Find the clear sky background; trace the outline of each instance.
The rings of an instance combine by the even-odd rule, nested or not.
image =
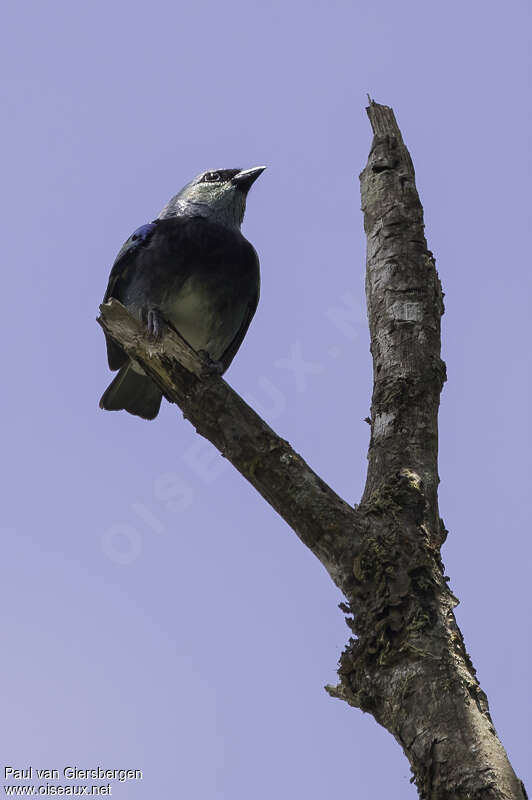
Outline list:
[[[322,686],[335,681],[336,662],[350,633],[336,604],[342,599],[321,566],[259,496],[166,402],[156,422],[98,410],[98,399],[109,381],[103,337],[95,319],[116,250],[137,226],[155,217],[168,198],[197,173],[212,167],[269,165],[251,191],[243,230],[260,254],[263,280],[260,308],[227,378],[348,502],[359,502],[365,478],[371,374],[364,292],[365,249],[358,180],[371,144],[365,92],[394,108],[415,165],[429,239],[446,293],[443,344],[449,379],[442,394],[440,463],[442,515],[450,532],[443,554],[452,588],[462,601],[456,612],[501,738],[520,777],[532,788],[531,748],[530,309],[529,3],[355,1],[271,2],[22,2],[5,9],[1,31],[3,128],[3,438],[2,713],[0,759],[11,766],[142,768],[143,782],[112,785],[116,800],[168,797],[191,800],[349,797],[415,799],[407,763],[395,741],[368,716],[328,697]],[[281,363],[298,352],[316,368],[299,379]],[[338,308],[351,308],[349,326],[338,325]]]

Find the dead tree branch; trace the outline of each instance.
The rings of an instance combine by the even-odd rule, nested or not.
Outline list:
[[[339,662],[339,686],[327,687],[330,694],[372,714],[400,743],[410,763],[420,796],[429,800],[526,800],[525,789],[514,773],[493,726],[485,694],[480,687],[452,611],[457,602],[448,587],[439,551],[447,533],[438,512],[437,421],[440,394],[445,378],[445,366],[440,358],[440,318],[443,312],[443,297],[434,259],[424,237],[423,210],[416,190],[414,168],[391,109],[371,101],[368,110],[374,136],[368,163],[360,177],[367,244],[366,288],[374,372],[368,474],[361,505],[355,509],[345,502],[218,376],[206,375],[202,361],[174,330],[168,330],[160,343],[150,341],[143,326],[115,300],[101,307],[100,325],[150,375],[171,402],[176,403],[202,436],[208,438],[289,524],[308,548],[316,555],[347,598],[342,607],[356,636],[350,640]]]

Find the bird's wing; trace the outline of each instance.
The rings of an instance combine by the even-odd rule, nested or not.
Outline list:
[[[113,264],[103,302],[105,303],[112,297],[120,300],[120,284],[134,265],[135,257],[141,248],[145,246],[151,237],[157,225],[157,222],[151,222],[143,225],[137,229],[133,233],[122,246]]]
[[[259,297],[258,291],[251,301],[248,306],[247,312],[241,325],[236,335],[221,357],[220,360],[223,366],[224,373],[227,370],[236,354],[243,340],[257,308]]]
[[[228,369],[242,342],[257,308],[260,292],[260,281],[259,260],[256,252],[252,245],[242,237],[245,246],[244,250],[246,259],[251,267],[250,274],[253,275],[253,289],[250,294],[246,312],[241,325],[232,341],[221,356],[220,360],[223,366],[224,372]]]
[[[143,225],[134,231],[121,248],[113,264],[103,302],[106,303],[111,297],[121,301],[121,291],[123,283],[129,276],[135,266],[136,258],[139,252],[148,242],[156,227],[157,222],[151,222]],[[127,356],[121,347],[105,334],[107,350],[108,363],[111,370],[118,370],[127,360]]]

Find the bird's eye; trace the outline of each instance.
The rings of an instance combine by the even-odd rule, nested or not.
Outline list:
[[[221,177],[219,173],[217,172],[209,172],[205,174],[204,179],[205,182],[214,182],[219,181]]]

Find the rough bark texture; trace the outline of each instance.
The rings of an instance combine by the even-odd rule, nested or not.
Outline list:
[[[351,639],[340,659],[338,687],[327,687],[330,694],[370,713],[398,740],[409,760],[420,797],[435,800],[526,800],[526,791],[512,769],[492,724],[486,697],[480,687],[452,611],[457,602],[448,588],[439,552],[446,535],[437,504],[437,412],[446,369],[440,358],[440,318],[443,311],[442,293],[434,262],[424,237],[423,212],[415,186],[414,169],[391,109],[371,102],[367,111],[375,134],[368,163],[361,175],[362,201],[368,245],[366,287],[374,372],[368,476],[360,507],[352,508],[334,493],[282,439],[278,437],[220,377],[206,374],[201,360],[176,332],[169,329],[160,344],[149,341],[141,324],[115,301],[101,307],[100,324],[155,380],[169,400],[178,404],[189,421],[250,481],[316,555],[347,598],[341,606],[356,637]]]
[[[375,134],[367,165],[361,175],[361,189],[367,245],[366,288],[374,372],[369,459],[367,481],[359,511],[371,520],[371,529],[356,555],[354,571],[357,582],[348,600],[354,616],[353,629],[357,636],[341,655],[340,684],[329,692],[372,714],[399,741],[410,762],[420,797],[441,800],[525,798],[524,788],[515,775],[493,727],[486,698],[479,685],[452,610],[457,602],[448,588],[439,552],[446,535],[437,505],[437,411],[446,368],[440,358],[440,318],[443,311],[442,293],[432,253],[428,250],[423,230],[423,210],[417,193],[413,165],[391,109],[372,102],[367,110]]]

